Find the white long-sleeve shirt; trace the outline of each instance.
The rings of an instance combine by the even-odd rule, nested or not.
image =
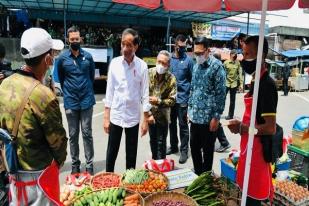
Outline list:
[[[110,108],[110,121],[114,124],[126,128],[132,127],[136,125],[140,122],[140,117],[141,103],[143,107],[143,112],[148,112],[152,106],[149,103],[149,88],[148,71],[147,64],[141,59],[135,56],[133,60],[129,66],[122,55],[113,59],[110,64],[108,74],[107,87],[106,92],[105,107]]]

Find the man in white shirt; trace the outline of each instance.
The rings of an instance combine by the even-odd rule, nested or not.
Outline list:
[[[126,138],[126,169],[135,168],[136,164],[136,160],[138,140],[138,135],[141,105],[143,108],[144,117],[141,127],[141,136],[144,136],[148,130],[148,123],[149,111],[151,106],[149,103],[149,92],[148,69],[146,63],[135,55],[139,42],[139,34],[134,30],[129,28],[124,30],[122,34],[121,45],[122,56],[117,57],[112,60],[109,67],[105,104],[104,121],[104,131],[109,134],[106,162],[106,172],[114,172],[115,163],[118,153],[123,129],[125,130]]]

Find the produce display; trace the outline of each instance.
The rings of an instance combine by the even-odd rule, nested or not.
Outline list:
[[[84,195],[79,198],[75,200],[73,206],[141,206],[141,200],[139,195],[137,194],[128,194],[126,190],[123,188],[112,188],[108,189],[97,191]]]
[[[75,193],[74,195],[75,192],[70,190],[67,188],[65,188],[63,192],[60,193],[60,202],[63,203],[64,206],[70,206],[72,203],[75,197]]]
[[[127,206],[140,206],[140,196],[137,194],[133,194],[131,195],[130,195],[124,198],[124,204],[122,205]]]
[[[60,202],[63,203],[64,206],[68,206],[71,205],[74,199],[79,197],[85,194],[92,192],[92,190],[89,186],[85,186],[83,189],[74,191],[75,190],[70,190],[67,186],[60,194]]]
[[[75,191],[74,196],[75,194],[76,199],[77,198],[84,195],[92,192],[92,190],[90,186],[86,186],[88,187],[84,187],[82,190],[78,191]]]
[[[224,201],[222,198],[221,190],[221,186],[219,178],[216,178],[212,176],[211,172],[206,172],[202,174],[199,177],[193,181],[191,185],[190,185],[186,188],[185,189],[184,193],[191,197],[200,205],[214,206],[223,205]]]
[[[155,201],[153,202],[153,206],[191,206],[187,204],[182,202],[183,201],[179,201],[165,200],[158,200],[160,201]]]
[[[119,175],[112,173],[99,173],[93,177],[91,181],[91,185],[94,190],[106,188],[117,187],[121,186],[120,185],[121,178]]]
[[[168,183],[167,179],[162,173],[151,171],[141,169],[141,170],[130,169],[125,172],[123,176],[122,181],[123,185],[127,188],[137,192],[146,193],[164,191],[168,188]]]
[[[305,206],[309,205],[309,192],[306,188],[302,187],[291,181],[278,181],[275,186],[275,195],[274,200],[275,198],[275,204],[284,206],[286,205],[290,205]]]

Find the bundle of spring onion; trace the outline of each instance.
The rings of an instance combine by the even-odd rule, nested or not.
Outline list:
[[[199,205],[204,206],[219,206],[224,204],[224,200],[220,197],[221,195],[221,186],[219,181],[221,181],[219,179],[212,176],[211,172],[206,172],[202,174],[196,179],[186,188],[185,189],[184,193],[193,198]]]

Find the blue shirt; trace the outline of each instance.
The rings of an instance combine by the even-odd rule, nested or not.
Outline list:
[[[91,54],[81,49],[79,54],[76,58],[71,52],[71,50],[66,51],[59,57],[57,63],[59,80],[63,92],[64,100],[64,109],[83,110],[88,109],[95,104],[95,100],[93,86],[95,70],[95,65]]]
[[[189,118],[193,123],[198,124],[209,124],[212,118],[219,120],[220,116],[223,112],[225,104],[225,95],[226,91],[225,82],[225,76],[226,76],[224,68],[221,62],[210,55],[206,62],[201,65],[195,64],[193,69],[191,85],[191,91],[188,106],[188,112]]]
[[[177,92],[176,103],[183,104],[187,104],[188,102],[189,97],[190,93],[190,81],[191,83],[193,65],[194,65],[192,58],[191,58],[185,54],[182,58],[177,58],[174,53],[171,59],[171,63],[170,66],[172,74],[176,77],[177,85]]]

